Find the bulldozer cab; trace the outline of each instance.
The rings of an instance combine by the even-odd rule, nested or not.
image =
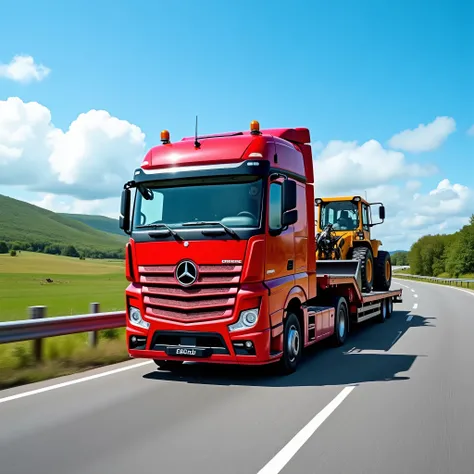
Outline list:
[[[371,239],[371,227],[383,223],[385,218],[385,208],[381,202],[369,203],[360,196],[346,196],[344,197],[318,198],[314,201],[317,207],[315,215],[316,222],[317,260],[351,260],[356,259],[361,261],[361,268],[364,291],[371,291],[374,286],[378,289],[384,289],[391,284],[391,264],[388,252],[378,251],[383,242]],[[379,205],[378,212],[380,221],[374,222],[371,208],[375,205]]]
[[[385,216],[385,209],[382,203],[370,203],[359,196],[344,197],[320,198],[315,200],[317,208],[316,216],[317,222],[317,233],[321,232],[330,224],[333,231],[338,234],[343,233],[352,232],[357,234],[358,240],[370,241],[370,229],[375,225],[383,223]],[[381,222],[374,222],[372,215],[372,206],[379,205],[379,217]]]

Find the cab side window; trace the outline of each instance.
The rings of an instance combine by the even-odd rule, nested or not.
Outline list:
[[[277,230],[281,229],[282,225],[281,221],[282,207],[282,187],[280,183],[271,183],[269,191],[269,226],[270,230]]]

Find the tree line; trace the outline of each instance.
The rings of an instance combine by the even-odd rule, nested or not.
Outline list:
[[[0,254],[12,253],[13,256],[15,254],[11,252],[26,251],[81,258],[108,259],[125,259],[125,249],[123,248],[104,249],[76,246],[69,244],[61,244],[43,241],[23,242],[8,242],[0,241]]]
[[[428,276],[445,276],[454,278],[458,278],[465,274],[474,273],[474,213],[470,218],[470,222],[459,230],[453,234],[447,234],[427,235],[422,237],[414,243],[412,245],[408,254],[408,263],[412,274]]]

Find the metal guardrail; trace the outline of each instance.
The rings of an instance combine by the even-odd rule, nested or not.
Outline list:
[[[46,318],[46,306],[33,306],[28,308],[30,319],[4,322],[0,322],[0,344],[29,341],[33,341],[33,351],[37,360],[41,360],[42,356],[42,340],[44,338],[88,332],[89,334],[89,345],[96,346],[98,342],[98,331],[102,330],[126,327],[126,311],[122,311],[99,313],[99,303],[92,303],[90,306],[90,314],[54,317]]]
[[[415,275],[403,273],[393,273],[394,278],[400,277],[408,279],[421,280],[430,281],[434,283],[445,284],[452,286],[456,286],[461,287],[470,288],[470,286],[474,286],[474,279],[462,279],[439,277],[433,277],[429,276]]]

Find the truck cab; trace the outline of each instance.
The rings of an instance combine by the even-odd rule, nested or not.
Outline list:
[[[162,145],[152,148],[122,192],[120,227],[130,236],[126,248],[126,276],[130,283],[126,291],[128,319],[127,334],[129,351],[132,356],[154,358],[162,367],[169,356],[187,355],[182,350],[200,351],[195,347],[205,347],[201,354],[206,360],[234,363],[239,360],[255,364],[266,363],[284,352],[283,323],[288,308],[293,308],[300,325],[304,323],[301,307],[306,300],[316,295],[316,283],[314,226],[314,203],[312,159],[309,130],[304,128],[260,130],[259,122],[253,121],[249,131],[187,138],[171,143],[168,131],[162,131]]]

